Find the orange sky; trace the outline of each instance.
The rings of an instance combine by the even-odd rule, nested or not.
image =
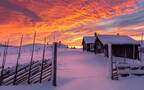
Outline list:
[[[54,33],[55,31],[56,41],[62,41],[62,43],[70,45],[77,45],[77,46],[81,45],[81,41],[82,37],[88,35],[93,35],[95,31],[96,32],[100,34],[114,34],[121,33],[119,34],[129,35],[136,39],[140,39],[140,35],[144,30],[144,0],[1,0],[0,3],[0,42],[4,43],[3,42],[10,38],[10,42],[14,45],[18,45],[22,33],[24,36],[24,44],[32,43],[32,40],[34,31],[37,31],[37,43],[42,43],[44,37],[47,37],[47,41],[49,42],[53,42],[54,40]]]

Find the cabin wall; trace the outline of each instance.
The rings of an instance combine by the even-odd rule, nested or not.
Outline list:
[[[83,47],[83,51],[85,51],[87,46],[86,45],[84,39],[83,39],[82,43]]]
[[[123,57],[133,59],[139,59],[139,53],[138,46],[140,45],[128,45],[126,44],[122,45],[116,44],[118,45],[112,45],[112,55],[118,57]],[[104,53],[104,55],[108,57],[108,45],[103,46],[103,45],[100,40],[97,39],[95,43],[95,51],[96,55],[98,53]]]
[[[90,51],[92,51],[93,53],[94,49],[94,45],[96,44],[92,43],[90,45]]]
[[[94,50],[95,48],[95,53],[104,53],[104,47],[100,40],[97,38],[97,40],[95,41]]]
[[[94,51],[94,43],[88,43],[90,44],[86,44],[86,50],[92,52]]]
[[[104,52],[105,50],[104,55],[108,57],[108,45],[105,45],[104,48]]]
[[[112,55],[118,57],[123,57],[133,59],[139,59],[139,56],[138,45],[112,45]],[[107,52],[105,55],[108,56],[108,48],[106,45],[106,48],[105,48]]]
[[[85,43],[84,39],[82,43],[83,47],[83,51],[86,51],[84,50],[93,52],[94,50],[94,43],[87,43],[89,44]]]
[[[83,49],[84,51],[87,50],[87,45],[85,44],[83,44]]]

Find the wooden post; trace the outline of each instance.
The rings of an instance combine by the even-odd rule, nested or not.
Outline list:
[[[140,54],[139,52],[140,57],[140,61],[143,63],[144,63],[143,56],[143,48],[141,44],[140,49]]]
[[[110,73],[110,77],[113,81],[113,69],[112,56],[112,44],[110,42],[108,45],[108,52],[109,60],[109,64],[110,68],[109,69]]]
[[[124,61],[126,64],[127,53],[126,54],[126,49],[125,47],[125,52]]]
[[[42,78],[43,70],[43,66],[45,58],[45,54],[46,42],[46,38],[45,37],[44,42],[43,55],[42,60],[41,69],[40,80],[40,84],[42,82]]]
[[[142,34],[141,39],[141,43],[143,46],[143,31]]]
[[[6,47],[5,45],[3,56],[2,68],[1,73],[0,81],[0,85],[2,85],[3,81],[3,73],[5,66],[7,53],[8,49],[9,41],[8,39],[8,42],[5,43]]]
[[[133,45],[133,59],[134,59],[136,59],[135,54],[136,54],[135,51],[135,45]],[[133,64],[134,64],[134,60],[133,60]]]
[[[57,84],[57,76],[56,78],[57,74],[57,43],[55,41],[53,44],[53,64],[52,62],[53,66],[53,70],[52,77],[53,77],[52,82],[53,86],[56,86]]]
[[[143,59],[143,52],[142,47],[143,49],[142,45],[143,47],[143,31],[142,33],[141,40],[140,51],[140,55],[139,53],[140,57],[140,61],[143,62],[144,62],[142,59]]]
[[[54,35],[53,39],[54,37],[54,43],[55,41],[56,36],[55,38],[56,31],[54,31]]]
[[[133,59],[135,59],[135,45],[133,45]]]
[[[5,57],[6,47],[4,49],[3,55],[3,59],[1,68],[1,72],[0,81],[0,85],[2,85],[3,79],[3,72],[5,64],[4,57]],[[5,44],[6,46],[6,41]]]
[[[35,31],[34,36],[33,42],[32,53],[31,58],[29,71],[28,80],[28,84],[32,83],[30,81],[31,74],[31,70],[33,58],[34,53],[35,41],[36,37],[36,33]]]
[[[17,60],[16,64],[15,75],[13,85],[16,85],[17,73],[18,73],[17,70],[18,72],[18,67],[19,61],[21,54],[21,50],[23,39],[23,35],[22,35],[19,48]]]

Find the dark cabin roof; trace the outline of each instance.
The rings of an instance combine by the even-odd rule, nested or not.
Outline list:
[[[139,45],[139,42],[138,42],[130,37],[125,35],[98,35],[99,40],[104,44],[102,45],[105,45],[109,43],[116,44],[128,44]]]
[[[83,39],[86,44],[95,43],[96,37],[94,36],[86,36],[88,37],[83,37]]]

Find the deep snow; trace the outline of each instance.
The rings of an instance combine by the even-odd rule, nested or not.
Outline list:
[[[101,54],[97,55],[94,54],[90,52],[83,52],[82,49],[68,49],[64,48],[62,49],[58,49],[58,68],[57,87],[55,87],[51,86],[51,83],[46,81],[42,84],[29,85],[11,86],[2,86],[1,85],[0,90],[143,90],[144,88],[144,84],[143,86],[144,81],[144,77],[140,77],[126,78],[121,80],[115,81],[110,80],[109,75],[108,63],[108,59]],[[7,65],[11,64],[10,65],[10,66],[14,65],[14,62],[17,55],[13,54],[9,54],[7,58],[9,59],[9,63]],[[22,55],[21,61],[25,63],[25,62],[29,62],[29,57],[30,53],[28,52],[24,52]],[[46,58],[51,58],[51,48],[48,48],[46,54]],[[40,59],[41,59],[42,54],[39,50],[38,55],[36,52],[35,54],[35,58]]]

